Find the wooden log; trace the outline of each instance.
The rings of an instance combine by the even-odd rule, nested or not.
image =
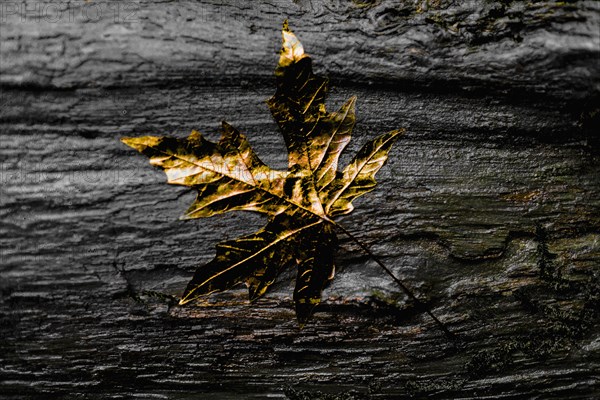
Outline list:
[[[496,398],[591,398],[599,396],[600,158],[598,137],[600,101],[600,8],[595,1],[554,2],[494,1],[294,1],[279,0],[251,6],[241,2],[44,3],[31,1],[0,4],[0,152],[1,156],[0,397],[8,399],[85,398],[287,398],[291,399]],[[286,16],[314,60],[315,68],[332,79],[331,110],[356,93],[358,123],[343,164],[371,137],[402,126],[408,131],[378,176],[378,189],[357,201],[355,212],[338,220],[363,240],[459,338],[451,342],[354,243],[340,234],[337,275],[310,324],[300,331],[295,321],[291,299],[293,270],[263,300],[248,306],[243,288],[213,297],[205,304],[178,307],[177,298],[197,266],[212,259],[216,242],[252,232],[266,222],[257,215],[239,213],[193,221],[177,220],[195,196],[189,190],[165,185],[165,175],[118,141],[120,137],[151,134],[184,136],[196,128],[214,139],[223,118],[244,132],[265,162],[281,169],[287,165],[286,149],[264,102],[274,91],[273,73],[281,23]]]

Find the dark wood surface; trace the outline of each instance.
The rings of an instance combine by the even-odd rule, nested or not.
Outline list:
[[[197,2],[73,3],[52,8],[39,2],[1,3],[0,48],[1,265],[0,270],[0,399],[89,398],[93,399],[272,398],[306,399],[495,398],[593,398],[600,395],[600,140],[600,7],[596,1],[549,2],[495,1],[278,1],[252,5],[241,2]],[[198,265],[212,259],[217,241],[252,232],[265,222],[260,216],[239,213],[193,221],[177,220],[195,196],[184,188],[165,185],[165,174],[150,167],[146,159],[120,143],[119,137],[151,134],[184,136],[196,128],[214,139],[223,118],[247,134],[263,160],[280,169],[286,166],[285,148],[264,102],[274,91],[273,71],[280,42],[280,25],[287,16],[319,72],[332,78],[331,110],[356,93],[358,122],[345,161],[367,140],[392,128],[407,128],[378,177],[378,189],[357,201],[354,213],[338,219],[376,253],[459,338],[452,343],[354,243],[340,234],[337,275],[311,322],[301,331],[295,321],[291,299],[293,271],[263,300],[248,306],[243,288],[213,297],[205,304],[178,307],[176,299]]]

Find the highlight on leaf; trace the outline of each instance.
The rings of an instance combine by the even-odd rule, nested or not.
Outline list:
[[[186,139],[150,136],[121,139],[124,143],[148,157],[152,165],[164,170],[169,184],[189,186],[197,191],[197,197],[182,218],[191,219],[211,216],[231,211],[245,210],[266,214],[269,218],[265,227],[255,233],[218,244],[215,259],[198,268],[183,294],[180,304],[245,283],[252,302],[264,295],[283,269],[296,268],[297,276],[293,297],[298,321],[302,325],[309,319],[316,305],[320,303],[322,291],[335,274],[334,255],[337,239],[334,229],[339,226],[331,217],[352,212],[354,199],[374,189],[376,185],[375,175],[385,163],[392,145],[405,131],[397,130],[386,133],[367,143],[343,170],[338,170],[339,157],[349,142],[356,121],[355,112],[356,97],[352,97],[335,112],[327,112],[325,104],[329,80],[312,72],[312,61],[299,40],[289,28],[286,20],[282,29],[283,43],[276,71],[276,93],[266,102],[285,140],[289,162],[287,171],[274,170],[261,161],[244,135],[226,122],[222,122],[222,138],[215,144],[194,130]]]

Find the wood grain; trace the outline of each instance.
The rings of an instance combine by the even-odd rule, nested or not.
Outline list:
[[[600,9],[597,2],[450,1],[274,1],[253,5],[235,1],[102,3],[64,2],[53,8],[43,1],[1,4],[0,51],[1,262],[0,273],[0,397],[8,399],[87,398],[196,398],[383,399],[418,398],[593,398],[599,395],[600,157],[598,136],[600,101]],[[349,96],[357,94],[357,126],[343,163],[374,135],[403,126],[407,130],[378,176],[378,189],[357,201],[355,212],[338,220],[362,239],[460,338],[451,343],[351,241],[341,235],[337,276],[311,323],[300,331],[295,323],[291,298],[293,271],[263,300],[248,306],[243,289],[212,297],[207,304],[178,307],[176,299],[198,265],[212,259],[217,241],[251,232],[266,222],[256,215],[240,213],[194,221],[177,220],[195,196],[186,189],[166,185],[164,175],[118,141],[120,137],[152,134],[184,136],[196,128],[214,139],[223,118],[247,134],[262,159],[278,169],[287,165],[285,147],[264,101],[273,94],[280,24],[286,17],[315,61],[315,68],[333,80],[328,108],[338,108]]]

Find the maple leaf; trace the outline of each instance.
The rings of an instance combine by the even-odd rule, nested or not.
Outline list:
[[[242,282],[246,282],[251,302],[263,295],[284,268],[297,268],[297,279],[293,297],[298,321],[303,325],[321,299],[321,293],[334,274],[334,252],[337,242],[333,217],[351,212],[354,199],[374,189],[376,173],[385,163],[392,145],[404,131],[397,130],[384,134],[367,143],[341,172],[337,170],[340,155],[350,140],[355,121],[355,97],[350,98],[337,112],[326,112],[325,101],[329,80],[313,74],[311,58],[304,52],[302,44],[289,29],[286,21],[282,29],[283,45],[275,72],[277,87],[275,95],[266,102],[284,137],[289,157],[288,171],[274,170],[265,165],[254,152],[245,136],[226,122],[222,122],[222,137],[218,143],[210,142],[195,130],[185,139],[151,136],[121,139],[124,143],[149,157],[151,164],[164,170],[169,183],[191,187],[197,190],[197,198],[185,213],[184,219],[205,217],[236,210],[260,212],[270,216],[267,225],[256,233],[218,244],[215,259],[198,268],[183,294],[180,305],[218,291],[224,291]]]

